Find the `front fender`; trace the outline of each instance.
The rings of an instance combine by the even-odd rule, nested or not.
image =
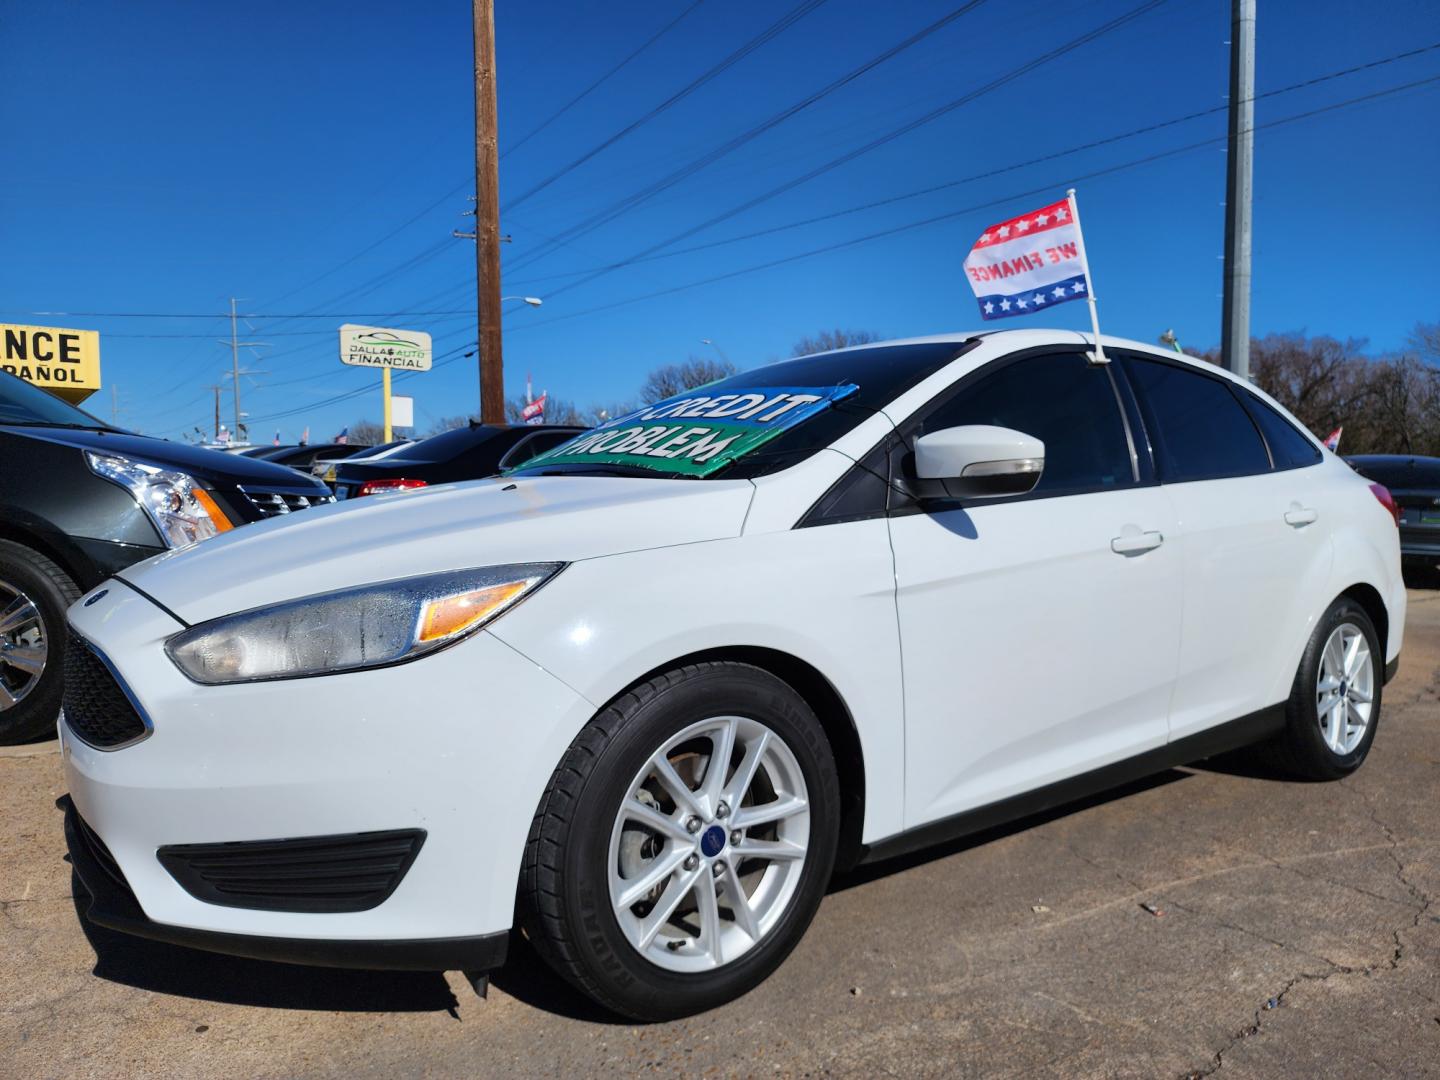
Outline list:
[[[894,573],[885,520],[876,519],[650,550],[578,562],[566,568],[554,581],[493,625],[491,632],[597,705],[612,699],[641,677],[692,654],[741,647],[770,649],[803,660],[828,680],[845,703],[857,728],[865,767],[866,805],[863,840],[890,834],[902,829],[904,756],[900,649],[894,597]]]

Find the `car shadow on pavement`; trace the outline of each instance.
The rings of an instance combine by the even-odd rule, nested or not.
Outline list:
[[[609,1012],[581,993],[552,970],[519,931],[511,933],[509,951],[505,966],[492,974],[492,981],[497,988],[531,1007],[569,1019],[608,1025],[633,1025],[637,1022]]]
[[[97,957],[93,973],[98,978],[154,992],[224,1003],[286,1009],[373,1012],[455,1011],[458,1004],[443,974],[431,972],[373,971],[318,968],[227,956],[134,937],[94,925],[82,914],[89,903],[83,884],[72,875],[72,893],[79,922]]]

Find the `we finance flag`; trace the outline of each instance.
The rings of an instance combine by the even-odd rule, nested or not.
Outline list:
[[[1072,300],[1089,298],[1090,284],[1082,237],[1072,199],[1066,198],[1032,212],[997,223],[982,232],[963,265],[985,321],[1029,314]]]

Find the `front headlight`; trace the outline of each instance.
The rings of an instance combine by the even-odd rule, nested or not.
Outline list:
[[[443,648],[478,630],[552,577],[564,563],[531,563],[428,575],[318,595],[220,618],[195,626],[170,638],[164,647],[174,663],[192,680],[208,685],[328,674],[398,663]]]
[[[164,469],[122,456],[86,450],[83,455],[93,472],[128,489],[154,524],[168,547],[177,548],[209,538],[232,528],[232,524],[213,499],[193,477],[181,472]]]

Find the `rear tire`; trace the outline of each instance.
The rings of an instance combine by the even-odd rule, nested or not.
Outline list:
[[[53,732],[62,699],[65,641],[65,610],[81,594],[75,583],[57,564],[35,550],[10,541],[0,541],[0,745],[15,745]]]
[[[840,814],[839,784],[828,740],[813,711],[787,683],[749,664],[712,662],[686,666],[658,676],[623,694],[581,731],[552,777],[532,823],[524,858],[519,898],[521,924],[535,949],[558,973],[605,1008],[641,1021],[670,1019],[710,1009],[745,993],[769,976],[799,941],[820,903],[833,868]],[[711,760],[723,760],[727,768],[712,775]]]
[[[1384,654],[1373,623],[1363,607],[1349,597],[1340,597],[1317,623],[1301,660],[1286,708],[1286,727],[1271,748],[1277,764],[1291,774],[1309,779],[1332,780],[1351,774],[1363,763],[1373,742],[1381,714]]]

